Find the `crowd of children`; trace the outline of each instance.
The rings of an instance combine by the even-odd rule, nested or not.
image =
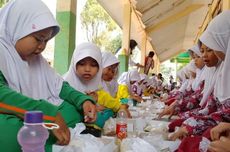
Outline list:
[[[45,115],[44,120],[55,123],[59,125],[59,129],[52,130],[46,144],[46,151],[52,151],[52,144],[67,145],[70,140],[70,132],[68,127],[74,128],[77,122],[84,122],[87,127],[85,133],[90,133],[99,136],[104,124],[110,117],[114,117],[119,110],[125,111],[128,117],[131,117],[127,100],[131,99],[135,103],[139,103],[143,101],[142,96],[151,96],[163,102],[168,106],[159,114],[159,119],[165,115],[177,115],[178,119],[172,120],[169,125],[169,131],[174,132],[170,138],[172,140],[181,139],[182,141],[177,152],[202,151],[202,142],[204,138],[211,141],[209,148],[210,151],[229,152],[230,136],[230,84],[228,80],[230,76],[229,68],[230,56],[230,17],[230,11],[225,11],[212,20],[205,32],[199,37],[199,42],[190,49],[190,53],[192,58],[191,62],[182,69],[176,73],[180,82],[176,83],[170,75],[170,82],[166,83],[161,73],[150,77],[145,74],[141,74],[136,70],[132,70],[125,72],[118,76],[119,61],[113,53],[105,52],[101,52],[100,48],[94,44],[89,42],[78,45],[74,51],[69,69],[62,77],[54,71],[40,53],[45,49],[47,42],[59,32],[59,26],[47,7],[39,0],[13,0],[0,10],[0,128],[0,151],[14,152],[21,151],[17,139],[17,133],[23,124],[23,116],[25,111],[36,110],[42,111]]]

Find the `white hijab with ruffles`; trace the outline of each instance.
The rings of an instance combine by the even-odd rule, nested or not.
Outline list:
[[[201,69],[196,68],[196,76],[192,84],[192,87],[193,91],[196,91],[200,85],[201,82],[205,79],[206,73],[207,70],[204,70],[208,67],[205,66]],[[194,52],[197,56],[202,57],[202,55],[199,48],[198,44],[195,45],[191,48],[189,49]]]
[[[57,23],[52,14],[48,8],[42,1],[38,0],[11,0],[6,6],[1,9],[0,14],[0,70],[3,74],[6,79],[8,84],[10,88],[24,95],[38,100],[41,99],[47,100],[55,105],[60,105],[63,101],[59,98],[59,94],[62,88],[63,80],[49,65],[45,59],[41,55],[37,55],[33,60],[29,62],[22,60],[14,46],[18,40],[35,32],[45,29],[49,27],[53,27],[53,31],[52,36],[53,38],[59,31],[59,27]]]
[[[230,11],[228,10],[223,12],[214,18],[209,24],[206,30],[203,34],[201,38],[202,42],[207,46],[212,49],[216,51],[220,51],[224,53],[225,54],[225,58],[221,66],[220,74],[219,74],[214,87],[214,96],[221,102],[223,102],[230,98],[230,80],[229,82],[230,74],[230,19],[229,21],[230,15]]]
[[[204,106],[208,98],[211,94],[213,90],[215,82],[216,78],[217,79],[219,68],[219,64],[221,63],[219,63],[214,67],[210,67],[204,66],[202,70],[203,71],[198,72],[198,74],[196,74],[196,78],[194,84],[193,82],[193,87],[196,88],[196,86],[198,87],[201,81],[202,83],[203,79],[205,81],[204,86],[204,88],[202,92],[203,95],[201,100],[200,102],[200,106]],[[193,52],[200,56],[201,56],[200,47],[198,44],[191,48],[191,49]]]
[[[109,81],[104,81],[102,78],[102,86],[104,90],[108,92],[111,96],[115,97],[117,93],[118,87],[117,77],[115,76],[112,80],[108,82]],[[114,56],[111,52],[102,52],[102,67],[105,68],[115,64],[118,64],[119,62],[120,61],[116,58],[115,54]]]
[[[131,86],[130,81],[136,81],[136,82],[140,81],[140,75],[137,70],[132,70],[127,72],[121,73],[123,74],[119,77],[118,82],[118,84],[120,84],[128,86],[129,92],[130,94],[132,91],[132,90]]]
[[[200,106],[204,106],[208,98],[211,94],[213,92],[214,86],[216,82],[216,81],[218,78],[219,73],[221,68],[220,68],[222,65],[220,61],[215,67],[207,67],[205,70],[205,82],[203,92],[202,90],[203,96],[200,102]]]
[[[102,68],[102,55],[100,50],[96,45],[92,43],[86,42],[87,43],[83,43],[78,46],[77,47],[74,52],[72,58],[70,66],[68,72],[63,76],[66,81],[70,83],[69,84],[77,90],[83,93],[87,92],[88,91],[96,91],[99,89],[100,89],[101,84]],[[78,76],[76,73],[76,64],[81,60],[88,57],[92,57],[91,58],[95,59],[99,66],[99,69],[95,77],[91,80],[87,82],[83,82]]]
[[[146,74],[140,74],[140,81],[135,83],[135,84],[137,87],[136,93],[139,95],[143,92],[144,92],[144,91],[147,87],[148,83],[150,80]],[[142,82],[140,85],[139,82],[142,81]]]
[[[185,93],[186,90],[190,90],[191,89],[192,81],[193,83],[193,78],[191,76],[191,70],[193,73],[195,69],[194,66],[194,62],[192,59],[188,64],[179,71],[178,70],[177,76],[181,78],[182,80],[182,84],[179,90],[180,92]],[[188,78],[188,79],[186,78],[187,76]]]
[[[202,56],[202,55],[199,48],[198,44],[195,44],[194,46],[189,49],[194,52],[194,53],[200,57]]]
[[[189,78],[188,80],[188,84],[186,88],[187,91],[190,91],[192,88],[192,84],[193,84],[195,80],[193,76],[192,78],[192,73],[196,73],[197,69],[198,69],[195,65],[195,61],[193,60],[191,60],[186,66],[184,70],[186,74]]]

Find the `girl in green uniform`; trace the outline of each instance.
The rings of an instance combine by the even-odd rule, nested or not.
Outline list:
[[[41,53],[45,48],[47,42],[59,32],[59,27],[53,16],[44,3],[40,0],[12,0],[0,10],[0,16],[0,136],[0,151],[9,152],[20,152],[21,149],[17,141],[17,133],[23,124],[23,114],[25,111],[40,110],[45,114],[45,121],[51,121],[58,124],[61,127],[52,131],[46,145],[46,151],[52,151],[52,144],[56,143],[60,145],[68,145],[70,138],[70,133],[68,127],[75,127],[75,124],[83,120],[83,116],[85,115],[84,120],[86,122],[92,122],[96,120],[96,115],[94,101],[89,97],[77,91],[66,82],[53,70],[42,56]]]

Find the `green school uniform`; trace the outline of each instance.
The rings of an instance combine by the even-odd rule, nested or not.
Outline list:
[[[82,105],[85,100],[89,100],[93,102],[92,98],[81,93],[72,88],[67,82],[63,83],[61,91],[59,97],[65,101],[59,106],[56,106],[44,100],[35,100],[31,98],[25,96],[13,90],[9,87],[5,78],[0,70],[0,103],[2,103],[29,111],[34,110],[40,110],[46,115],[55,117],[58,111],[60,112],[64,119],[68,127],[75,127],[75,124],[83,120],[83,112]],[[16,116],[17,114],[23,116],[22,114],[14,111],[7,110],[1,107],[0,110],[2,112],[13,113],[11,114],[0,114],[0,151],[9,152],[21,152],[21,148],[17,141],[17,135],[18,131],[23,125],[23,121],[20,117]],[[52,146],[56,141],[55,137],[50,133],[49,139],[47,140],[46,147],[46,152],[52,152]]]

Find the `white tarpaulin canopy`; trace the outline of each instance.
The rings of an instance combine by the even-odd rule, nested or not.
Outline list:
[[[130,0],[131,5],[134,11],[132,11],[131,26],[131,38],[136,40],[140,46],[141,42],[141,35],[142,33],[140,27],[144,29],[147,34],[149,43],[151,44],[157,55],[161,63],[162,62],[186,50],[192,46],[202,23],[208,10],[208,6],[213,0]],[[122,29],[123,23],[123,10],[124,0],[97,0],[101,5],[109,14]]]

